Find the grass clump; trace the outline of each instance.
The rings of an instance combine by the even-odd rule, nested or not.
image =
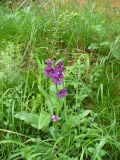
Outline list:
[[[117,15],[113,15],[111,8],[102,10],[98,7],[96,3],[91,3],[79,9],[77,3],[64,5],[56,4],[52,9],[49,4],[46,9],[42,3],[40,7],[36,6],[34,2],[30,2],[30,7],[24,8],[15,8],[11,11],[5,4],[0,6],[0,69],[0,118],[0,158],[4,160],[14,160],[18,159],[35,160],[48,160],[52,159],[59,160],[101,160],[106,159],[113,160],[119,160],[120,144],[119,138],[120,138],[119,120],[120,108],[119,110],[120,94],[119,71],[120,65],[119,61],[120,57],[119,51],[120,31],[115,27],[119,26],[120,19]],[[51,79],[47,78],[44,72],[46,67],[45,60],[49,58],[54,59],[54,69],[60,61],[64,63],[64,80],[62,76],[62,84],[55,86],[55,75],[52,75]],[[62,99],[57,98],[56,93],[65,87],[69,93],[62,93]],[[52,121],[53,115],[57,116],[56,122]],[[111,14],[108,13],[111,9]],[[55,73],[58,74],[58,69]],[[63,69],[60,73],[63,74]]]

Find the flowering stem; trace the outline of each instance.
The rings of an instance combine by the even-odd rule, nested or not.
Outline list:
[[[67,107],[66,102],[66,98],[65,96],[64,105],[64,110],[65,118],[67,121]],[[65,85],[65,80],[63,86],[64,88]]]
[[[59,105],[59,109],[60,107],[60,101],[58,97],[57,97]],[[58,86],[56,84],[56,89],[58,93]],[[58,111],[58,110],[57,109],[57,111]],[[57,112],[57,114],[58,114],[58,113]]]

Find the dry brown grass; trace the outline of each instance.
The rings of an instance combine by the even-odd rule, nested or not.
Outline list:
[[[109,4],[112,4],[112,8],[120,8],[120,0],[91,0],[96,3],[99,2],[99,5],[103,7],[104,7]],[[88,4],[86,3],[90,1],[88,0],[60,0],[60,2],[62,5],[73,2],[73,1],[79,3],[77,4],[83,5]],[[58,1],[54,0],[50,0],[50,2],[49,0],[50,4],[54,6],[56,3],[57,2],[58,4]]]
[[[94,3],[95,1],[98,2],[99,1],[100,3],[105,4],[105,3],[111,3],[113,7],[120,7],[120,0],[93,0]],[[88,2],[88,0],[77,0],[77,2],[79,2],[80,4],[86,4]],[[66,1],[66,0],[63,1]],[[67,1],[68,1],[68,0]]]
[[[112,6],[115,7],[120,7],[120,0],[112,0]]]
[[[79,5],[81,6],[85,6],[90,0],[49,0],[49,2],[47,3],[43,3],[43,4],[39,1],[41,0],[36,0],[36,5],[39,6],[43,5],[47,10],[49,7],[55,7],[57,3],[58,5],[60,1],[61,6],[62,5],[69,4],[73,2],[77,2],[79,7]],[[114,8],[118,8],[119,10],[120,6],[120,0],[92,0],[94,3],[100,2],[99,3],[100,8],[104,8],[103,9],[111,3],[113,5],[110,7]],[[22,6],[20,5],[26,1],[27,3],[27,0],[16,0],[17,4],[16,2],[17,6]],[[15,5],[13,4],[12,4],[13,6]]]
[[[120,7],[120,0],[93,0],[93,2],[100,2],[102,5],[105,5],[105,4],[110,3],[112,4],[112,7]],[[79,4],[86,4],[89,0],[76,0],[77,3],[79,3]],[[62,4],[64,4],[64,3],[70,3],[73,2],[73,0],[61,0]],[[52,0],[51,0],[52,1]],[[54,1],[54,0],[53,1]],[[74,0],[75,1],[75,0]]]

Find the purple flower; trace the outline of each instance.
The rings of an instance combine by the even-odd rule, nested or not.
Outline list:
[[[58,99],[62,99],[63,97],[67,96],[68,92],[66,88],[63,89],[57,92],[57,95]]]
[[[53,59],[48,59],[44,62],[49,66],[47,67],[51,67],[53,63]]]
[[[64,77],[63,71],[64,63],[63,61],[58,62],[57,66],[53,67],[55,68],[52,67],[53,61],[52,59],[47,59],[49,60],[46,60],[47,67],[46,65],[44,72],[47,77],[52,78],[53,83],[57,85],[61,85],[63,81],[62,80]]]
[[[52,122],[54,122],[58,121],[58,116],[56,115],[52,115]]]
[[[52,78],[52,73],[53,75],[54,69],[51,67],[47,66],[47,68],[46,66],[44,71],[46,76],[50,78]]]
[[[55,72],[56,76],[57,74],[60,79],[64,78],[64,75],[62,70],[60,69],[62,68],[56,67],[54,69],[54,74]]]
[[[54,73],[52,75],[52,80],[54,84],[61,85],[62,83],[62,81],[58,74]]]
[[[64,67],[64,62],[63,61],[59,61],[57,65],[57,67],[63,69]]]

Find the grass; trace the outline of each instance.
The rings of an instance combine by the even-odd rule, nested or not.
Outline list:
[[[19,8],[15,7],[12,12],[5,4],[0,6],[0,82],[0,133],[0,158],[4,160],[15,160],[19,159],[34,160],[101,160],[106,159],[113,160],[119,160],[120,146],[120,131],[119,127],[120,105],[120,85],[119,81],[120,55],[119,51],[120,33],[119,27],[120,19],[113,9],[106,7],[103,11],[96,3],[90,3],[83,8],[78,7],[75,2],[65,5],[58,4],[53,8],[48,4],[47,10],[43,5],[38,8],[34,3],[30,2],[32,7],[29,9]],[[65,69],[64,73],[65,77],[63,86],[58,87],[57,90],[64,86],[68,89],[68,96],[59,102],[56,98],[56,87],[44,74],[45,60],[52,57],[56,58],[55,63],[61,60],[65,61]],[[55,123],[51,122],[51,116],[53,113],[59,115],[59,120]]]

